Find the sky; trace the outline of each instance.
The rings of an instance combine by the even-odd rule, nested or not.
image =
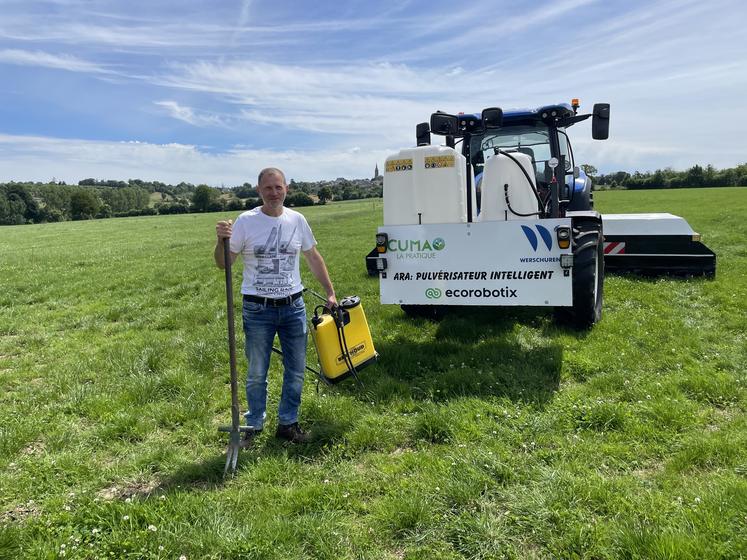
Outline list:
[[[747,31],[747,4],[742,0],[603,0],[383,1],[147,0],[0,0],[0,181],[60,181],[75,183],[84,178],[204,183],[219,187],[255,183],[259,169],[275,165],[296,181],[371,177],[387,156],[415,144],[415,125],[435,111],[478,113],[485,107],[518,108],[581,100],[581,112],[590,112],[595,102],[611,103],[610,139],[592,141],[589,120],[569,129],[577,164],[592,164],[602,172],[687,168],[695,164],[729,167],[747,162]]]

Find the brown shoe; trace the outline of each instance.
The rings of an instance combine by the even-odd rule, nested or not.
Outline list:
[[[279,425],[276,432],[275,436],[280,439],[283,439],[292,443],[308,443],[311,439],[309,435],[302,430],[297,422],[289,425]]]
[[[262,433],[262,429],[251,429],[243,432],[243,436],[241,440],[239,445],[241,449],[245,449],[251,446],[258,436]]]

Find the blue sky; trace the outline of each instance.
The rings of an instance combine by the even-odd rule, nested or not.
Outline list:
[[[436,110],[476,112],[487,106],[529,107],[581,98],[583,112],[599,101],[612,103],[611,136],[607,142],[592,141],[588,122],[570,129],[578,163],[591,163],[604,172],[619,170],[685,169],[695,163],[725,167],[747,162],[747,61],[746,4],[743,0],[687,1],[598,1],[592,0],[447,2],[442,0],[386,2],[293,2],[254,0],[174,1],[0,0],[0,180],[142,179],[230,186],[255,181],[259,168],[279,165],[295,180],[369,177],[388,155],[414,143],[414,127]]]

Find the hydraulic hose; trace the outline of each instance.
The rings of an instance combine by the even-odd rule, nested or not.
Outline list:
[[[511,207],[508,198],[508,192],[507,185],[504,185],[504,189],[508,208],[513,214],[524,217],[536,215],[541,216],[545,213],[545,208],[540,196],[534,183],[521,163],[513,156],[509,153],[498,148],[495,148],[495,155],[501,154],[506,156],[514,162],[521,170],[527,180],[538,203],[539,211],[534,213],[525,214],[517,213]]]
[[[541,212],[525,213],[520,213],[514,210],[511,206],[508,193],[508,189],[509,185],[506,183],[504,186],[504,194],[506,203],[509,210],[515,215],[523,217],[535,216],[536,215],[541,215]]]

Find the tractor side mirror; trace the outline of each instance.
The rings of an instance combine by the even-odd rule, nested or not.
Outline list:
[[[436,134],[447,136],[447,135],[454,136],[459,134],[458,123],[458,117],[444,113],[435,113],[431,115],[430,124],[430,131]]]
[[[599,103],[593,105],[592,128],[592,135],[593,139],[600,140],[608,139],[609,135],[610,104],[604,103]]]
[[[502,108],[487,108],[483,110],[481,116],[483,125],[485,129],[493,129],[498,128],[502,126],[503,118],[503,113]]]
[[[419,123],[416,127],[416,138],[417,146],[431,145],[431,140],[429,123],[425,123]]]

